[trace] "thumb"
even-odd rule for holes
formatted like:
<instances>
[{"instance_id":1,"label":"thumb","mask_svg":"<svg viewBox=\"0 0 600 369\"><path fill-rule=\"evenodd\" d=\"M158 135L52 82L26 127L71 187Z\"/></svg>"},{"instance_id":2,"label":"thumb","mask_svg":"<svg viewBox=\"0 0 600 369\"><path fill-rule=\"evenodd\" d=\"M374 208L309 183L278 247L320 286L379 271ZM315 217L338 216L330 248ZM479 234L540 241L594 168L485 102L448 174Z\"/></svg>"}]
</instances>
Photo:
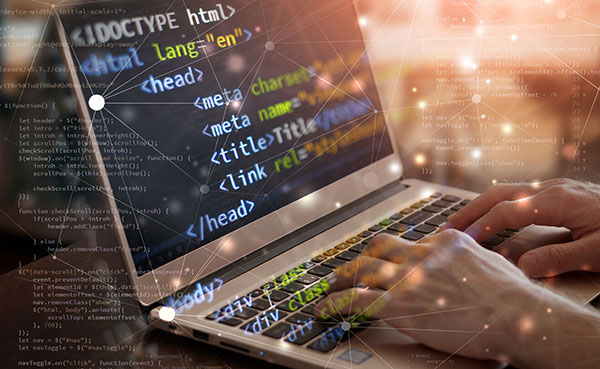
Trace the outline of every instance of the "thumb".
<instances>
[{"instance_id":1,"label":"thumb","mask_svg":"<svg viewBox=\"0 0 600 369\"><path fill-rule=\"evenodd\" d=\"M519 258L518 265L530 278L541 278L552 277L564 273L572 271L585 269L586 263L589 260L587 240L582 239L569 243L544 246L530 251L526 253Z\"/></svg>"}]
</instances>

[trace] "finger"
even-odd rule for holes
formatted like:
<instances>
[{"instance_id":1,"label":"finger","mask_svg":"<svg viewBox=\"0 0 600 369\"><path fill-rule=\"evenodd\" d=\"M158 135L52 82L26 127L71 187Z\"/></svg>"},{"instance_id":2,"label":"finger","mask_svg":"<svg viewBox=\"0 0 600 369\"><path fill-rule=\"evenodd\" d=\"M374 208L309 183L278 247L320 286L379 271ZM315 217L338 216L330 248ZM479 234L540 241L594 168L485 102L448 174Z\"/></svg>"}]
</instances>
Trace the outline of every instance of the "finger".
<instances>
[{"instance_id":1,"label":"finger","mask_svg":"<svg viewBox=\"0 0 600 369\"><path fill-rule=\"evenodd\" d=\"M316 305L314 313L317 318L324 320L332 318L335 320L342 320L344 316L349 316L357 313L372 314L371 317L376 318L380 317L381 309L387 300L384 298L385 291L369 289L362 289L354 288L331 294Z\"/></svg>"},{"instance_id":2,"label":"finger","mask_svg":"<svg viewBox=\"0 0 600 369\"><path fill-rule=\"evenodd\" d=\"M541 278L552 277L567 272L579 270L600 270L600 263L598 260L600 253L596 247L598 240L585 239L581 239L576 241L568 243L545 246L525 253L518 261L518 265L530 278Z\"/></svg>"},{"instance_id":3,"label":"finger","mask_svg":"<svg viewBox=\"0 0 600 369\"><path fill-rule=\"evenodd\" d=\"M551 226L557 226L561 225L562 214L556 211L556 206L555 201L542 193L514 201L504 201L496 205L486 214L466 229L465 232L479 242L483 242L502 230L507 229L518 229L533 224Z\"/></svg>"},{"instance_id":4,"label":"finger","mask_svg":"<svg viewBox=\"0 0 600 369\"><path fill-rule=\"evenodd\" d=\"M513 201L522 198L534 195L550 187L561 183L557 180L552 180L541 183L525 184L500 184L492 186L481 195L473 200L458 212L450 216L447 220L443 228L444 229L454 228L463 231L474 222L490 211L496 205L504 201Z\"/></svg>"},{"instance_id":5,"label":"finger","mask_svg":"<svg viewBox=\"0 0 600 369\"><path fill-rule=\"evenodd\" d=\"M364 285L368 287L386 289L393 278L399 273L400 267L396 264L385 261L380 259L363 256L359 256L358 258L336 269L333 277L329 279L329 292L333 292L350 288L358 284Z\"/></svg>"},{"instance_id":6,"label":"finger","mask_svg":"<svg viewBox=\"0 0 600 369\"><path fill-rule=\"evenodd\" d=\"M363 251L360 255L368 257L377 258L398 264L402 264L417 259L421 259L429 254L430 250L430 247L405 240L389 234L384 233L376 236Z\"/></svg>"}]
</instances>

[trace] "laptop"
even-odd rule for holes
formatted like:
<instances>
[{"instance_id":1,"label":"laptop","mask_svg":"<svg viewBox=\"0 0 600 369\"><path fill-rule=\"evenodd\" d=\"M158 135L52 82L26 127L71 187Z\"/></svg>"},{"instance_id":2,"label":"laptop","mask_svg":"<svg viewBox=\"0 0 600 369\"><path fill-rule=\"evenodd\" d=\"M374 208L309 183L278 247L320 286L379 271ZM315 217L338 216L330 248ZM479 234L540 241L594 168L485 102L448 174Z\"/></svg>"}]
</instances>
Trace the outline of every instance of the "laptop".
<instances>
[{"instance_id":1,"label":"laptop","mask_svg":"<svg viewBox=\"0 0 600 369\"><path fill-rule=\"evenodd\" d=\"M415 242L438 231L447 217L467 204L477 193L403 177L403 167L394 138L402 135L401 122L386 123L352 0L174 1L133 1L92 3L55 14L71 85L78 101L80 122L71 128L82 143L77 151L89 166L76 169L101 178L94 188L107 198L106 211L98 210L98 216L109 216L118 240L135 295L147 314L150 325L188 338L270 362L297 368L435 368L443 366L501 368L503 363L473 361L426 348L380 321L365 321L349 325L341 321L316 321L312 315L315 304L327 295L326 279L334 270L356 258L375 235L383 232ZM491 249L533 230L546 236L553 230L531 227L525 230L506 230L482 245Z\"/></svg>"}]
</instances>

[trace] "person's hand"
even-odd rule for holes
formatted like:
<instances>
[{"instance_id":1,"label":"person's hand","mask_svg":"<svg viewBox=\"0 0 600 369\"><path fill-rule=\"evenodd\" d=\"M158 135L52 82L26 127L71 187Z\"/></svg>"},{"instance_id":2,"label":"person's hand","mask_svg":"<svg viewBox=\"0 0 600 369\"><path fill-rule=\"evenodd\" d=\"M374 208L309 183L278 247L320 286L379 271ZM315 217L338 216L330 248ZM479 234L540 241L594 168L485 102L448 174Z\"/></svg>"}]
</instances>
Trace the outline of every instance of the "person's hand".
<instances>
[{"instance_id":1,"label":"person's hand","mask_svg":"<svg viewBox=\"0 0 600 369\"><path fill-rule=\"evenodd\" d=\"M344 320L353 326L364 318L379 319L424 344L450 354L482 359L493 359L510 363L520 368L598 368L598 338L600 334L600 315L542 287L532 281L520 270L501 255L479 246L470 236L455 230L447 230L415 244L390 235L378 235L357 259L338 268L329 280L328 296L315 306L315 317L322 319ZM379 325L368 329L386 329ZM368 288L356 288L357 284Z\"/></svg>"},{"instance_id":2,"label":"person's hand","mask_svg":"<svg viewBox=\"0 0 600 369\"><path fill-rule=\"evenodd\" d=\"M535 288L534 284L517 268L502 256L481 247L469 236L455 230L449 230L427 238L416 244L390 235L378 235L357 259L337 269L330 281L328 297L319 303L315 310L316 317L322 319L331 318L338 319L355 314L380 319L426 345L447 352L457 352L461 355L485 359L503 359L506 351L513 343L511 339L499 340L499 336L489 332L504 332L503 338L507 338L504 316L507 312L506 301L520 301L519 293ZM351 288L356 285L363 285L370 288Z\"/></svg>"},{"instance_id":3,"label":"person's hand","mask_svg":"<svg viewBox=\"0 0 600 369\"><path fill-rule=\"evenodd\" d=\"M493 186L458 212L448 218L445 229L452 228L466 232L479 242L483 242L498 232L507 229L518 229L532 224L551 226L565 227L571 230L574 241L569 243L549 245L526 252L518 260L518 266L529 276L535 278L551 277L566 272L580 270L600 272L600 186L567 179L558 179L534 184L501 184Z\"/></svg>"}]
</instances>

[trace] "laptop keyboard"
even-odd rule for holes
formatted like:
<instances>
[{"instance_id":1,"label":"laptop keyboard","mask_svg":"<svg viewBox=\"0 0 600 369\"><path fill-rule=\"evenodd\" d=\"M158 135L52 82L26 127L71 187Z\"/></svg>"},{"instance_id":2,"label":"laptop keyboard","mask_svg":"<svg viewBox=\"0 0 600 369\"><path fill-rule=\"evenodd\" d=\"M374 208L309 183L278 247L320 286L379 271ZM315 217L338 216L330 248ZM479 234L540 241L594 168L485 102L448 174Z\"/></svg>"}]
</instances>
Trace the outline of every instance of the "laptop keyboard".
<instances>
[{"instance_id":1,"label":"laptop keyboard","mask_svg":"<svg viewBox=\"0 0 600 369\"><path fill-rule=\"evenodd\" d=\"M316 303L326 297L326 291L305 304L292 307L291 301L293 297L301 301L311 295L322 279L332 273L337 268L357 258L378 233L386 233L412 241L417 241L438 231L448 217L468 204L470 200L451 195L436 193L394 214L343 242L334 246L281 276L275 279L277 286L271 281L259 286L243 297L207 316L206 319L217 321L222 324L240 328L247 335L259 334L303 346L316 351L327 352L335 348L337 344L351 338L347 327L342 328L342 319L323 321L315 320L313 314ZM489 249L496 247L520 230L504 230L483 243L481 245ZM357 321L357 316L346 318L351 324L351 331L355 333L368 326L372 321ZM287 283L281 283L301 267L304 271ZM247 304L251 296L251 304Z\"/></svg>"}]
</instances>

